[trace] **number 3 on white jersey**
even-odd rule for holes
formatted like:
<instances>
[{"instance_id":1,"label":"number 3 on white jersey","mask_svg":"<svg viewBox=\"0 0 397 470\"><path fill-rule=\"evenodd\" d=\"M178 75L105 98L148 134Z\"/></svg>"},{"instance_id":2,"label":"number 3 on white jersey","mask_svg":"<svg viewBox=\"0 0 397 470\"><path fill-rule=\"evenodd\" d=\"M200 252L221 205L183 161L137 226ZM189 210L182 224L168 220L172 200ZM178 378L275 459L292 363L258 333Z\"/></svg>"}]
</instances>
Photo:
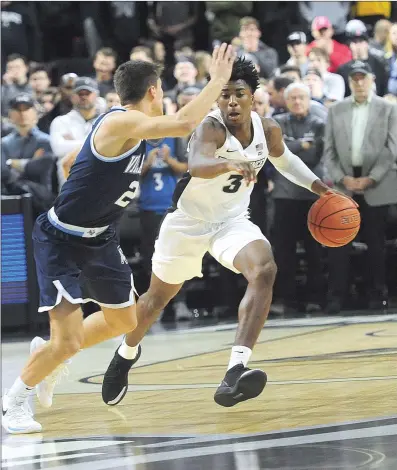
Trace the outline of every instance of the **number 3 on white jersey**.
<instances>
[{"instance_id":1,"label":"number 3 on white jersey","mask_svg":"<svg viewBox=\"0 0 397 470\"><path fill-rule=\"evenodd\" d=\"M129 188L131 189L123 193L115 203L116 204L122 207L126 207L136 196L137 190L139 187L139 183L138 181L134 181L130 184Z\"/></svg>"}]
</instances>

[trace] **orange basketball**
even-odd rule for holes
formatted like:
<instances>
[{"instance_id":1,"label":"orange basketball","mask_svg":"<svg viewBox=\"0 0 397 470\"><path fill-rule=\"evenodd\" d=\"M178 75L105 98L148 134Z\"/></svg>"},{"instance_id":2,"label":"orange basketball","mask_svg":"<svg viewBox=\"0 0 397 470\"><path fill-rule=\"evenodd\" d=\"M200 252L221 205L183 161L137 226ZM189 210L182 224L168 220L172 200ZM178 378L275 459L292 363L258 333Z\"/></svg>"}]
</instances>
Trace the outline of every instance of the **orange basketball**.
<instances>
[{"instance_id":1,"label":"orange basketball","mask_svg":"<svg viewBox=\"0 0 397 470\"><path fill-rule=\"evenodd\" d=\"M353 201L342 195L330 193L318 199L312 206L308 214L308 227L313 238L321 244L330 247L339 247L347 244L355 238L359 230L361 219L360 214Z\"/></svg>"}]
</instances>

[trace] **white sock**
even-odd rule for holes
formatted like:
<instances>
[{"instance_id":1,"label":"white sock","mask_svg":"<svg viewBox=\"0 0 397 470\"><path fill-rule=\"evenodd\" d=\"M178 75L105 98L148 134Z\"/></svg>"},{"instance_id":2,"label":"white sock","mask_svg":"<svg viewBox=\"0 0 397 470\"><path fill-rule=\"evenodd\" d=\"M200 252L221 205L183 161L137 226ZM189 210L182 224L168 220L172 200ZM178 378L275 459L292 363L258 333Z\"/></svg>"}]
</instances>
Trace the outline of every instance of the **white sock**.
<instances>
[{"instance_id":1,"label":"white sock","mask_svg":"<svg viewBox=\"0 0 397 470\"><path fill-rule=\"evenodd\" d=\"M238 364L243 364L245 368L246 367L250 358L252 351L250 348L243 346L233 346L228 367L228 370Z\"/></svg>"},{"instance_id":2,"label":"white sock","mask_svg":"<svg viewBox=\"0 0 397 470\"><path fill-rule=\"evenodd\" d=\"M124 337L123 341L118 350L118 354L122 357L126 359L131 360L135 359L136 356L138 351L138 346L140 345L134 346L132 347L127 345Z\"/></svg>"},{"instance_id":3,"label":"white sock","mask_svg":"<svg viewBox=\"0 0 397 470\"><path fill-rule=\"evenodd\" d=\"M30 387L28 386L22 381L20 377L18 377L10 389L7 393L7 396L11 398L21 397L25 397L29 396L34 387Z\"/></svg>"}]
</instances>

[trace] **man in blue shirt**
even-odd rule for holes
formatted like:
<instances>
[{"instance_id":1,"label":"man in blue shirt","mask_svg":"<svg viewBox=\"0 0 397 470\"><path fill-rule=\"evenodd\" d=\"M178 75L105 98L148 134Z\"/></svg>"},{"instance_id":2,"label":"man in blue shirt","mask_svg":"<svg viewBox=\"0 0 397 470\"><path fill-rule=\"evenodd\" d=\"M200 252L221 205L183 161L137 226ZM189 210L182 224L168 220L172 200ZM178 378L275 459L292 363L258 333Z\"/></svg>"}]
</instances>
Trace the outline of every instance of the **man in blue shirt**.
<instances>
[{"instance_id":1,"label":"man in blue shirt","mask_svg":"<svg viewBox=\"0 0 397 470\"><path fill-rule=\"evenodd\" d=\"M159 141L147 141L146 148L146 160L142 168L141 176L139 204L142 236L141 243L141 251L142 255L147 287L150 279L151 269L151 260L154 249L154 245L158 232L160 224L165 212L172 204L172 197L177 181L188 170L186 151L186 139L180 138L166 138Z\"/></svg>"},{"instance_id":2,"label":"man in blue shirt","mask_svg":"<svg viewBox=\"0 0 397 470\"><path fill-rule=\"evenodd\" d=\"M36 127L37 121L37 113L33 98L28 94L19 94L10 101L9 117L15 128L11 133L1 139L2 194L20 194L28 192L33 193L33 202L37 211L45 210L46 206L51 203L53 196L51 189L51 177L54 164L49 135L42 132Z\"/></svg>"}]
</instances>

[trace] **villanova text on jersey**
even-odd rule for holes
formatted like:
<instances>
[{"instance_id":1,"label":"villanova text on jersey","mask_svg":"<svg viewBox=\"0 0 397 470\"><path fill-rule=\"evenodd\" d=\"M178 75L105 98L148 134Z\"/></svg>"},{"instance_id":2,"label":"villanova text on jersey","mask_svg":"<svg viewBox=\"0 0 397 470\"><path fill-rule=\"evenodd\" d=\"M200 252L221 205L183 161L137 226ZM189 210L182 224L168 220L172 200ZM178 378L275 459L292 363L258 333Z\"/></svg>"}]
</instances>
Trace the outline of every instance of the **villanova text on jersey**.
<instances>
[{"instance_id":1,"label":"villanova text on jersey","mask_svg":"<svg viewBox=\"0 0 397 470\"><path fill-rule=\"evenodd\" d=\"M79 154L71 169L69 177L63 186L59 195L56 199L53 208L57 219L62 223L83 227L98 227L109 226L119 220L125 207L136 197L139 186L139 179L144 158L145 146L145 141L141 141L133 148L127 152L117 157L109 158L101 156L95 149L93 142L96 131L105 118L113 112L126 112L125 108L117 107L98 117Z\"/></svg>"}]
</instances>

